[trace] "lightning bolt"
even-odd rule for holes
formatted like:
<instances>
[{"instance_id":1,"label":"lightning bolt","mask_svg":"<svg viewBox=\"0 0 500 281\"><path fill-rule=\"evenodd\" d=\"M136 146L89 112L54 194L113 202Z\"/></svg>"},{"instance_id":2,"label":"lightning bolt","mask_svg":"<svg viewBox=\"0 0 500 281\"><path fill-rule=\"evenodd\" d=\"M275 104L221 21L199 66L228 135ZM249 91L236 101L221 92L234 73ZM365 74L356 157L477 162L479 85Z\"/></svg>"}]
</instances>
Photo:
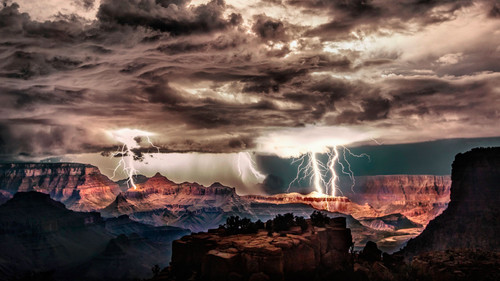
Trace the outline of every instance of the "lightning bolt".
<instances>
[{"instance_id":1,"label":"lightning bolt","mask_svg":"<svg viewBox=\"0 0 500 281\"><path fill-rule=\"evenodd\" d=\"M137 171L134 166L134 163L131 149L126 145L124 144L121 149L117 150L116 152L112 154L112 157L116 157L118 155L122 156L121 157L121 158L114 170L113 173L112 179L114 178L118 169L118 168L123 167L122 168L124 172L127 176L127 184L130 189L130 185L132 185L135 190L137 187L133 179L133 176L137 175Z\"/></svg>"},{"instance_id":2,"label":"lightning bolt","mask_svg":"<svg viewBox=\"0 0 500 281\"><path fill-rule=\"evenodd\" d=\"M333 146L332 151L328 154L329 156L329 161L328 166L332 176L331 175L330 186L331 186L330 195L335 196L336 196L336 192L337 188L336 182L338 181L338 176L336 173L335 168L335 164L340 162L338 161L339 155L338 151L337 146Z\"/></svg>"},{"instance_id":3,"label":"lightning bolt","mask_svg":"<svg viewBox=\"0 0 500 281\"><path fill-rule=\"evenodd\" d=\"M341 146L342 150L342 158L337 145L333 145L327 153L328 161L326 166L320 161L318 161L317 156L315 152L310 152L292 160L292 164L296 164L298 163L296 176L290 183L287 190L288 193L292 185L308 178L315 191L322 195L338 196L336 192L341 192L339 185L340 183L336 168L338 164L342 173L348 176L351 181L351 190L353 190L355 183L355 178L349 161L347 155L359 158L366 157L370 162L371 160L369 154L363 153L358 155L354 153L345 146ZM327 183L324 179L327 175L328 171L330 175L330 179Z\"/></svg>"},{"instance_id":4,"label":"lightning bolt","mask_svg":"<svg viewBox=\"0 0 500 281\"><path fill-rule=\"evenodd\" d=\"M313 176L314 186L315 188L318 193L323 194L323 189L321 183L323 177L321 172L320 167L321 163L319 162L318 161L316 157L316 153L312 152L311 151L310 156L313 169L313 173L314 177Z\"/></svg>"},{"instance_id":5,"label":"lightning bolt","mask_svg":"<svg viewBox=\"0 0 500 281\"><path fill-rule=\"evenodd\" d=\"M297 172L296 176L289 184L287 191L288 192L294 183L297 183L304 180L309 179L310 184L314 186L315 191L322 195L324 194L323 187L327 185L324 180L324 175L326 168L322 162L317 159L316 152L310 152L301 156L292 160L292 164L299 163L297 167Z\"/></svg>"},{"instance_id":6,"label":"lightning bolt","mask_svg":"<svg viewBox=\"0 0 500 281\"><path fill-rule=\"evenodd\" d=\"M130 189L131 185L135 190L137 187L134 181L133 177L138 174L138 170L135 168L134 161L135 161L134 156L133 150L141 147L139 143L136 139L138 137L146 137L147 141L152 147L156 148L158 153L160 152L160 149L151 142L150 138L154 133L139 130L135 129L119 129L121 130L108 131L109 135L115 140L123 144L115 153L112 153L112 157L120 156L120 159L117 165L113 171L112 179L115 177L118 170L120 166L127 177L127 184Z\"/></svg>"},{"instance_id":7,"label":"lightning bolt","mask_svg":"<svg viewBox=\"0 0 500 281\"><path fill-rule=\"evenodd\" d=\"M243 178L247 175L244 171L243 169L246 167L252 177L256 179L256 180L260 182L264 181L265 177L265 175L259 172L256 167L257 166L250 153L248 152L242 152L238 153L237 165L239 174L239 176Z\"/></svg>"}]
</instances>

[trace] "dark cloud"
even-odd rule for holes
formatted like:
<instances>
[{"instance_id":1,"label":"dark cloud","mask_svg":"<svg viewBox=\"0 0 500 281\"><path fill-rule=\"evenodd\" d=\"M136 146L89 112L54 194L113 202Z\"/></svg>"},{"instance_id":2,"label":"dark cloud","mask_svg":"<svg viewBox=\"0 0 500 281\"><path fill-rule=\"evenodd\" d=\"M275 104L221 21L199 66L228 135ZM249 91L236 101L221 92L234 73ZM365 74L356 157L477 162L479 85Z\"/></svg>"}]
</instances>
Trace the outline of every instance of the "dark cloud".
<instances>
[{"instance_id":1,"label":"dark cloud","mask_svg":"<svg viewBox=\"0 0 500 281\"><path fill-rule=\"evenodd\" d=\"M262 14L260 15L254 16L254 23L252 29L262 40L267 41L269 40L274 41L288 41L288 37L286 33L286 29L284 23L279 20L275 20Z\"/></svg>"},{"instance_id":2,"label":"dark cloud","mask_svg":"<svg viewBox=\"0 0 500 281\"><path fill-rule=\"evenodd\" d=\"M143 1L129 0L106 0L101 2L97 16L101 23L112 25L114 24L145 27L169 33L173 35L185 35L195 33L203 33L226 29L232 26L239 24L241 18L236 14L231 14L228 20L222 16L226 6L223 0L213 0L206 4L194 7L187 6L187 1L159 1L147 0Z\"/></svg>"},{"instance_id":3,"label":"dark cloud","mask_svg":"<svg viewBox=\"0 0 500 281\"><path fill-rule=\"evenodd\" d=\"M274 194L283 193L286 191L285 184L284 180L280 177L276 175L272 174L271 174L267 176L266 177L261 185L261 190L267 194Z\"/></svg>"},{"instance_id":4,"label":"dark cloud","mask_svg":"<svg viewBox=\"0 0 500 281\"><path fill-rule=\"evenodd\" d=\"M85 10L89 10L93 8L95 3L95 0L74 0L74 1L77 5L82 6Z\"/></svg>"},{"instance_id":5,"label":"dark cloud","mask_svg":"<svg viewBox=\"0 0 500 281\"><path fill-rule=\"evenodd\" d=\"M409 0L393 2L389 1L356 0L336 1L328 1L320 0L306 1L290 0L286 2L291 5L306 8L310 13L319 14L326 12L333 19L327 23L308 31L311 36L322 36L326 38L330 38L350 36L349 33L353 31L361 31L365 33L377 32L380 28L401 29L408 23L416 23L423 26L453 19L456 11L473 3L473 0L464 0L456 1L452 0L440 1L432 1Z\"/></svg>"},{"instance_id":6,"label":"dark cloud","mask_svg":"<svg viewBox=\"0 0 500 281\"><path fill-rule=\"evenodd\" d=\"M489 16L493 18L496 18L500 17L500 4L498 3L494 3L492 8L491 9L489 13Z\"/></svg>"},{"instance_id":7,"label":"dark cloud","mask_svg":"<svg viewBox=\"0 0 500 281\"><path fill-rule=\"evenodd\" d=\"M437 125L459 133L458 125L481 130L476 134L485 135L499 117L497 100L499 63L498 43L493 31L498 17L498 3L473 1L420 1L408 0L396 2L370 1L265 1L264 10L253 4L248 11L240 11L221 0L195 6L184 0L103 0L94 21L75 15L57 14L44 21L34 20L16 4L6 5L0 10L0 73L1 131L0 152L4 155L50 155L81 152L116 151L117 143L106 135L106 131L122 128L138 128L158 134L157 144L163 152L234 152L256 148L258 137L274 129L310 126L364 126L379 130L395 129L427 138ZM484 11L483 26L476 25L466 32L450 32L447 41L429 33L444 27L447 21L468 15L463 7ZM402 39L372 43L362 41L369 34L386 38L394 34L401 35ZM142 147L134 152L139 160L152 148L142 140ZM296 21L285 13L278 18L275 7L305 18ZM85 11L91 10L95 1L75 1ZM323 24L308 26L308 17L317 17ZM406 38L415 38L415 47L398 43Z\"/></svg>"}]
</instances>

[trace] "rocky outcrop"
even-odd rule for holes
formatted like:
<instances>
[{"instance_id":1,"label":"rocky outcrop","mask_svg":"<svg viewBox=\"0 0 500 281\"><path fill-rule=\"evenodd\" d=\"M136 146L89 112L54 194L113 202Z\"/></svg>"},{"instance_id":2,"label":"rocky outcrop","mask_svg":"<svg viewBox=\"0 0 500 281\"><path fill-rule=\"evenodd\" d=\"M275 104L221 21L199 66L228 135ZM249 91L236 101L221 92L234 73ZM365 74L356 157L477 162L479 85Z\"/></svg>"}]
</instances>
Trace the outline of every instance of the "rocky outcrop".
<instances>
[{"instance_id":1,"label":"rocky outcrop","mask_svg":"<svg viewBox=\"0 0 500 281\"><path fill-rule=\"evenodd\" d=\"M352 245L352 239L350 229L346 228L345 218L335 218L333 223L322 228L310 226L303 234L300 230L292 230L287 233L268 235L267 231L261 231L256 234L242 234L225 236L222 230L213 231L186 236L179 240L174 241L171 267L171 271L177 280L185 280L192 277L199 280L306 280L321 279L324 275L334 271L338 272L347 271L350 267L349 249Z\"/></svg>"},{"instance_id":2,"label":"rocky outcrop","mask_svg":"<svg viewBox=\"0 0 500 281\"><path fill-rule=\"evenodd\" d=\"M175 183L158 173L141 184L137 184L137 189L130 189L116 199L121 202L115 202L118 208L127 203L135 211L149 211L166 207L175 208L183 208L191 206L214 207L220 207L225 210L230 210L239 207L245 203L236 193L235 188L224 186L219 183L215 183L208 187L195 183L190 183L186 182L179 184Z\"/></svg>"},{"instance_id":3,"label":"rocky outcrop","mask_svg":"<svg viewBox=\"0 0 500 281\"><path fill-rule=\"evenodd\" d=\"M431 251L460 248L494 250L500 250L500 242L498 235L500 228L500 175L500 147L496 148L479 148L456 156L452 166L451 200L447 209L439 216L429 223L425 230L416 238L409 241L407 247L403 250L406 256L411 256L426 251Z\"/></svg>"},{"instance_id":4,"label":"rocky outcrop","mask_svg":"<svg viewBox=\"0 0 500 281\"><path fill-rule=\"evenodd\" d=\"M80 211L92 211L100 209L108 205L115 200L116 196L120 191L118 185L110 180L106 176L102 175L97 167L91 165L72 163L18 163L14 164L0 164L0 189L13 195L17 192L35 191L49 194L52 199L62 202L70 209Z\"/></svg>"}]
</instances>

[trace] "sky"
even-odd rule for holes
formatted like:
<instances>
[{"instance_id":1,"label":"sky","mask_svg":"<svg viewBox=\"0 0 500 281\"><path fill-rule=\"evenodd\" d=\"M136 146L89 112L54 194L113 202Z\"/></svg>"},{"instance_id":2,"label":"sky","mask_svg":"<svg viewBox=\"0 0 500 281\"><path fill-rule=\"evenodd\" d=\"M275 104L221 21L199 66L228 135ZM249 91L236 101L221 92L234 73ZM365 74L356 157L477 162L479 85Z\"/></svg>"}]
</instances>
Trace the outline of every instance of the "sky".
<instances>
[{"instance_id":1,"label":"sky","mask_svg":"<svg viewBox=\"0 0 500 281\"><path fill-rule=\"evenodd\" d=\"M127 155L135 157L134 163L148 173L154 169L168 172L179 181L196 179L201 182L216 179L240 187L242 192L251 192L250 187L262 182L272 169L263 159L292 159L311 152L326 153L334 146L361 147L392 160L399 146L420 143L440 144L439 140L470 139L496 144L500 133L500 2L493 0L442 1L410 0L387 1L375 0L308 1L290 0L223 1L153 0L79 0L57 1L3 0L0 12L0 154L2 161L36 161L47 159L93 163L111 177L115 165L126 152L121 150L126 142L133 147ZM380 165L396 169L378 168L377 173L398 173L397 163ZM449 168L442 165L426 173L439 174ZM371 174L375 168L358 168L358 174ZM449 163L451 152L441 158L440 163Z\"/></svg>"}]
</instances>

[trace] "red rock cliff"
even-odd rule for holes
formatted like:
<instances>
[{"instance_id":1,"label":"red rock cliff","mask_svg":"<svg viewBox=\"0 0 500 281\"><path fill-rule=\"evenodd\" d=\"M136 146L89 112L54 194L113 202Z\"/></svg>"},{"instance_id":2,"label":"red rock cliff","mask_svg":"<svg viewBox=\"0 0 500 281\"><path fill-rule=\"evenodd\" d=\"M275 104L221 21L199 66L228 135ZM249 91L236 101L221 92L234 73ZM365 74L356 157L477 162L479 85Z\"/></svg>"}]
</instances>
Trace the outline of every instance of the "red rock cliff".
<instances>
[{"instance_id":1,"label":"red rock cliff","mask_svg":"<svg viewBox=\"0 0 500 281\"><path fill-rule=\"evenodd\" d=\"M4 190L12 194L17 192L36 191L49 194L52 199L62 202L70 209L81 211L91 211L100 209L110 204L116 197L120 190L118 185L105 176L101 174L98 168L91 165L72 163L18 163L14 164L0 164L0 189Z\"/></svg>"},{"instance_id":2,"label":"red rock cliff","mask_svg":"<svg viewBox=\"0 0 500 281\"><path fill-rule=\"evenodd\" d=\"M344 195L353 201L359 204L363 204L367 203L383 214L400 213L406 216L416 222L425 225L432 219L438 215L446 208L449 201L451 181L450 176L420 175L382 175L380 176L374 176L356 177L356 184L353 189L344 191Z\"/></svg>"}]
</instances>

